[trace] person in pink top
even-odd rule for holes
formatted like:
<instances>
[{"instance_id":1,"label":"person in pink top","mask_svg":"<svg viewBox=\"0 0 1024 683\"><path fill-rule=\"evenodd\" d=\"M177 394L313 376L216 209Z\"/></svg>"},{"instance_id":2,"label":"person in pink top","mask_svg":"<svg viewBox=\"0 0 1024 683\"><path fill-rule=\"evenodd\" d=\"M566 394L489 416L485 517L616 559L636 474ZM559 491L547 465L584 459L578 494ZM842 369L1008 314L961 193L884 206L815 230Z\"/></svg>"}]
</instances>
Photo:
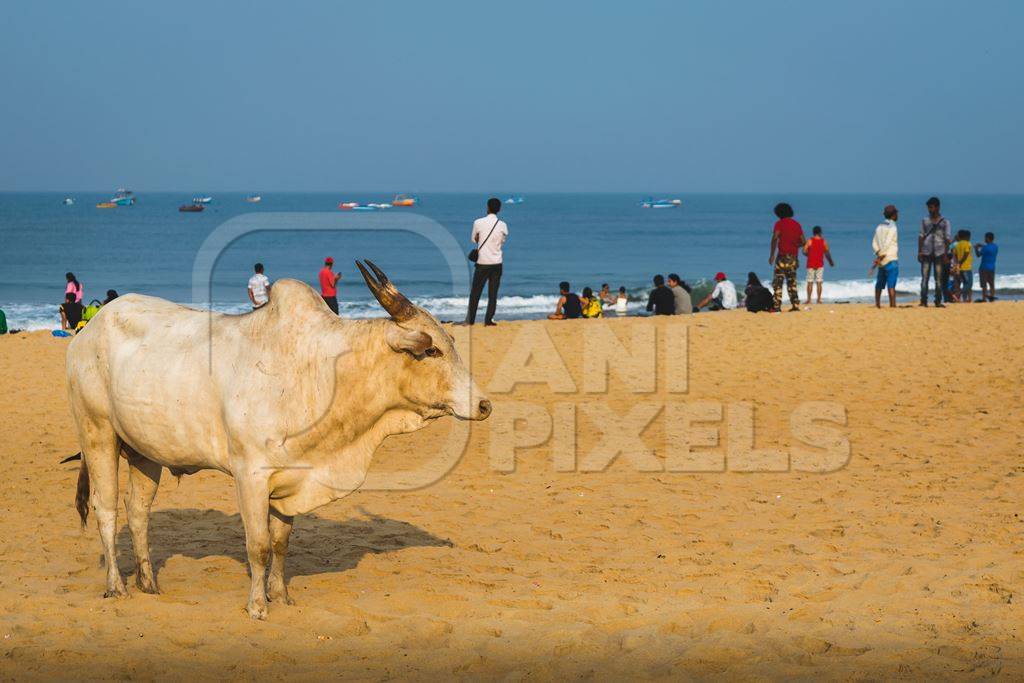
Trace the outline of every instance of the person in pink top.
<instances>
[{"instance_id":1,"label":"person in pink top","mask_svg":"<svg viewBox=\"0 0 1024 683\"><path fill-rule=\"evenodd\" d=\"M76 278L72 272L67 272L66 275L67 284L65 294L74 294L76 303L82 303L84 289L81 283Z\"/></svg>"},{"instance_id":2,"label":"person in pink top","mask_svg":"<svg viewBox=\"0 0 1024 683\"><path fill-rule=\"evenodd\" d=\"M333 272L334 259L330 256L325 258L323 267L319 272L319 280L322 297L332 311L336 314L339 312L337 298L337 292L336 287L338 281L342 276Z\"/></svg>"}]
</instances>

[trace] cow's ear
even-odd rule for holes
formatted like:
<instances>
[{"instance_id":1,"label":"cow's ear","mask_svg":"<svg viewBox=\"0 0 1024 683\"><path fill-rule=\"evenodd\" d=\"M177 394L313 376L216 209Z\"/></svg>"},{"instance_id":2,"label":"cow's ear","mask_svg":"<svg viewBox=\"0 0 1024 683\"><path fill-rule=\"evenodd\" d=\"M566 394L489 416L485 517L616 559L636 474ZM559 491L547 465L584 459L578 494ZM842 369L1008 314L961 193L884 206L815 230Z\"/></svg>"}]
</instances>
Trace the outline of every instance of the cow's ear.
<instances>
[{"instance_id":1,"label":"cow's ear","mask_svg":"<svg viewBox=\"0 0 1024 683\"><path fill-rule=\"evenodd\" d=\"M433 342L431 336L425 332L413 330L408 330L404 329L398 325L390 325L386 336L388 345L397 352L407 352L417 356L423 355L427 350L433 346Z\"/></svg>"}]
</instances>

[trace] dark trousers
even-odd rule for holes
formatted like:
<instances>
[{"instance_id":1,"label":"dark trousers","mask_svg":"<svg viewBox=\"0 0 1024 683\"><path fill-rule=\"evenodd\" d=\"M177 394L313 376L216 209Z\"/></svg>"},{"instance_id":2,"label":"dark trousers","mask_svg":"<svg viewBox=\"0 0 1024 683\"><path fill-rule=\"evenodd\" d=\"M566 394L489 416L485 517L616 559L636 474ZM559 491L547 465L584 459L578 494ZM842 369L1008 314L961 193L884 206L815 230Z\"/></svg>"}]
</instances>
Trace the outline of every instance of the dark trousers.
<instances>
[{"instance_id":1,"label":"dark trousers","mask_svg":"<svg viewBox=\"0 0 1024 683\"><path fill-rule=\"evenodd\" d=\"M936 305L943 302L945 286L948 282L948 271L942 256L927 255L922 258L921 265L920 304L927 304L929 292L929 280L933 278L935 287L934 298Z\"/></svg>"},{"instance_id":2,"label":"dark trousers","mask_svg":"<svg viewBox=\"0 0 1024 683\"><path fill-rule=\"evenodd\" d=\"M330 309L336 314L339 312L337 299L336 296L323 296L324 300Z\"/></svg>"},{"instance_id":3,"label":"dark trousers","mask_svg":"<svg viewBox=\"0 0 1024 683\"><path fill-rule=\"evenodd\" d=\"M485 282L488 286L488 302L486 311L485 322L490 323L495 315L498 293L502 271L502 264L484 265L476 264L473 277L466 321L471 324L475 323L478 306Z\"/></svg>"}]
</instances>

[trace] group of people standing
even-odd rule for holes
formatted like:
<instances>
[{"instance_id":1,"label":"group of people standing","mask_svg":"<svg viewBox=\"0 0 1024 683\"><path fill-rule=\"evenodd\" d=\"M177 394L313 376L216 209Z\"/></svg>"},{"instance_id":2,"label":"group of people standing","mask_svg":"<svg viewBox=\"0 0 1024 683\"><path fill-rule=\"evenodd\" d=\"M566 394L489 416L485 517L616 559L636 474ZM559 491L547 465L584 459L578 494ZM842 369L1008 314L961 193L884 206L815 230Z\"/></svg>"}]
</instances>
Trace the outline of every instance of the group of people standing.
<instances>
[{"instance_id":1,"label":"group of people standing","mask_svg":"<svg viewBox=\"0 0 1024 683\"><path fill-rule=\"evenodd\" d=\"M983 301L995 301L995 272L998 249L993 232L986 232L983 243L971 244L971 230L960 229L954 237L950 221L941 214L941 200L935 196L926 201L927 215L921 222L918 238L917 259L920 265L921 278L919 306L928 307L930 289L935 307L943 307L950 302L973 302L973 260L976 255L980 261L978 271ZM883 209L884 222L877 227L872 242L875 257L872 268L878 270L875 286L875 307L881 307L881 294L886 289L890 308L895 306L895 291L899 273L898 248L898 227L899 211L893 204Z\"/></svg>"}]
</instances>

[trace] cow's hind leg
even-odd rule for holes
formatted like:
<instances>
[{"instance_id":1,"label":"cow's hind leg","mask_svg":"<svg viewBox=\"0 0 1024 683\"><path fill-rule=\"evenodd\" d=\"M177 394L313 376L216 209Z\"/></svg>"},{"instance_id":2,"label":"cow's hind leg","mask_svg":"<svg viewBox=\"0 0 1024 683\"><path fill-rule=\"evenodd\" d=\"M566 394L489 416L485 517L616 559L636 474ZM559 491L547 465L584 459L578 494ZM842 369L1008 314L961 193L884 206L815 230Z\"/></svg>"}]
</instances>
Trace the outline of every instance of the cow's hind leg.
<instances>
[{"instance_id":1,"label":"cow's hind leg","mask_svg":"<svg viewBox=\"0 0 1024 683\"><path fill-rule=\"evenodd\" d=\"M267 590L268 598L272 601L291 605L295 602L289 597L285 580L284 567L287 549L294 518L290 516L285 516L271 510L269 520L269 526L272 554L271 565L268 577L268 586Z\"/></svg>"},{"instance_id":2,"label":"cow's hind leg","mask_svg":"<svg viewBox=\"0 0 1024 683\"><path fill-rule=\"evenodd\" d=\"M270 539L268 519L269 509L269 489L266 479L244 474L235 477L239 507L246 534L246 547L251 579L250 595L246 609L251 618L263 620L267 618L266 574L270 551Z\"/></svg>"},{"instance_id":3,"label":"cow's hind leg","mask_svg":"<svg viewBox=\"0 0 1024 683\"><path fill-rule=\"evenodd\" d=\"M136 562L136 583L139 589L147 593L159 593L150 557L148 538L149 519L151 506L157 491L162 471L162 466L132 451L126 451L129 467L129 484L125 502Z\"/></svg>"},{"instance_id":4,"label":"cow's hind leg","mask_svg":"<svg viewBox=\"0 0 1024 683\"><path fill-rule=\"evenodd\" d=\"M90 501L96 517L104 553L107 573L105 597L127 597L128 593L119 572L115 544L118 488L118 467L120 442L110 423L90 424L82 425L80 432L83 457L87 466L90 486Z\"/></svg>"}]
</instances>

